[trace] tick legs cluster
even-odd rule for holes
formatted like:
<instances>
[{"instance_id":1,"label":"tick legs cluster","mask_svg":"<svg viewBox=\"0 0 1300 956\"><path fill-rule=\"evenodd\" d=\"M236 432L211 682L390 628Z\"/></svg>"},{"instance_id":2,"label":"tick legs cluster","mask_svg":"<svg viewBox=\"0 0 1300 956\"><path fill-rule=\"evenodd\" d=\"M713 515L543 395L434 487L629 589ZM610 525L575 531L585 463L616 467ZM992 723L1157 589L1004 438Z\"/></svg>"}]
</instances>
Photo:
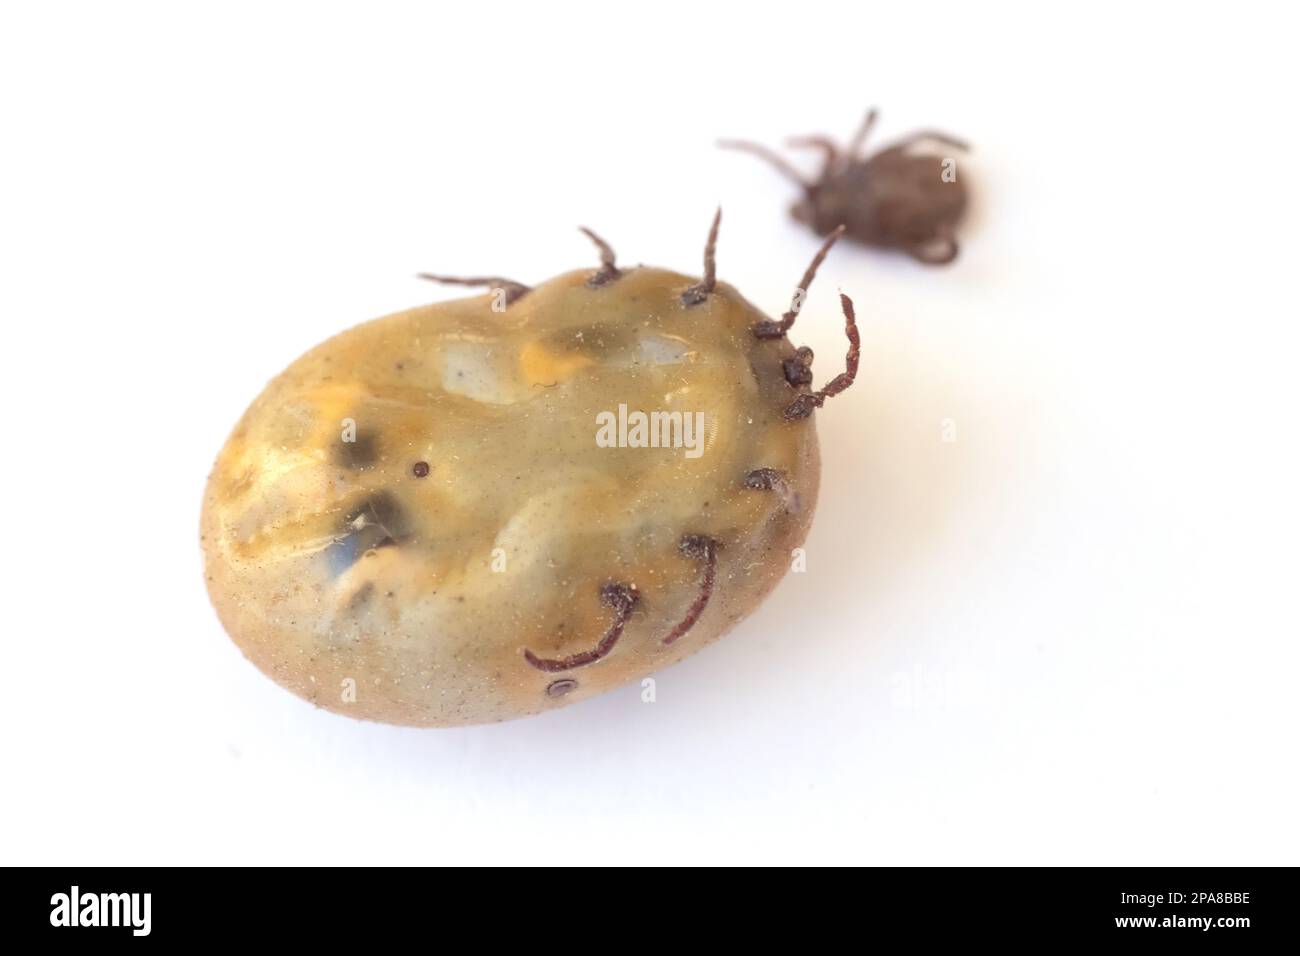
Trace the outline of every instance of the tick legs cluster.
<instances>
[{"instance_id":1,"label":"tick legs cluster","mask_svg":"<svg viewBox=\"0 0 1300 956\"><path fill-rule=\"evenodd\" d=\"M860 341L852 300L841 292L840 297L846 321L846 336L849 342L846 360L846 371L838 375L822 388L814 392L799 394L785 410L782 416L788 421L797 421L809 416L814 408L821 407L827 399L847 389L856 378L860 356ZM828 236L807 267L793 298L791 307L779 321L766 320L753 326L752 331L758 339L778 339L784 337L792 327L819 267L836 241L844 234L845 228L842 224ZM812 350L801 346L794 357L783 361L783 372L788 384L796 389L812 382L811 366L813 358Z\"/></svg>"}]
</instances>

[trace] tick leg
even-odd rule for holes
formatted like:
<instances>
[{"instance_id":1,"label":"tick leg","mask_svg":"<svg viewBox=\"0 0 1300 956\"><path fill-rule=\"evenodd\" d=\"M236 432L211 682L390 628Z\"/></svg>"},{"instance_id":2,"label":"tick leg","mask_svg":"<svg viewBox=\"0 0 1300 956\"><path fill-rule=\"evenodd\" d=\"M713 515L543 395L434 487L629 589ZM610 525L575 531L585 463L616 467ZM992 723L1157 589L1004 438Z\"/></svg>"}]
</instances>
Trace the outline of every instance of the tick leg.
<instances>
[{"instance_id":1,"label":"tick leg","mask_svg":"<svg viewBox=\"0 0 1300 956\"><path fill-rule=\"evenodd\" d=\"M721 148L747 152L763 159L806 191L812 189L812 184L806 181L802 174L776 152L763 145L751 141L735 140L720 140L716 143Z\"/></svg>"},{"instance_id":2,"label":"tick leg","mask_svg":"<svg viewBox=\"0 0 1300 956\"><path fill-rule=\"evenodd\" d=\"M685 305L691 306L703 303L716 287L716 248L721 216L720 206L713 219L706 243L704 254L704 272L701 282L691 286L682 293L681 299Z\"/></svg>"},{"instance_id":3,"label":"tick leg","mask_svg":"<svg viewBox=\"0 0 1300 956\"><path fill-rule=\"evenodd\" d=\"M833 245L844 233L847 227L842 224L835 229L823 243L807 268L792 299L791 307L782 317L780 321L765 320L754 325L751 332L758 338L781 338L792 327L818 269Z\"/></svg>"},{"instance_id":4,"label":"tick leg","mask_svg":"<svg viewBox=\"0 0 1300 956\"><path fill-rule=\"evenodd\" d=\"M821 171L817 179L818 182L824 182L840 163L841 155L838 148L828 137L811 135L810 136L792 137L787 140L787 146L794 148L814 148L820 150L823 154L823 162Z\"/></svg>"},{"instance_id":5,"label":"tick leg","mask_svg":"<svg viewBox=\"0 0 1300 956\"><path fill-rule=\"evenodd\" d=\"M634 586L611 582L602 588L600 594L601 603L614 611L613 620L595 648L560 659L542 659L526 648L523 653L528 663L536 669L546 672L557 672L575 668L598 661L610 653L618 641L640 598Z\"/></svg>"},{"instance_id":6,"label":"tick leg","mask_svg":"<svg viewBox=\"0 0 1300 956\"><path fill-rule=\"evenodd\" d=\"M698 595L683 618L673 629L663 641L664 646L670 645L689 631L699 618L707 606L714 588L716 572L716 556L718 544L714 539L701 535L685 535L680 543L679 549L684 556L704 562L704 571Z\"/></svg>"},{"instance_id":7,"label":"tick leg","mask_svg":"<svg viewBox=\"0 0 1300 956\"><path fill-rule=\"evenodd\" d=\"M448 284L468 286L484 286L503 289L504 295L504 304L508 306L531 290L529 286L515 281L499 277L454 277L438 275L427 273L419 273L417 277L444 284Z\"/></svg>"},{"instance_id":8,"label":"tick leg","mask_svg":"<svg viewBox=\"0 0 1300 956\"><path fill-rule=\"evenodd\" d=\"M836 376L828 384L818 391L799 395L784 411L785 420L796 421L808 417L814 409L823 405L826 399L842 392L850 386L856 378L860 357L860 336L857 328L853 303L849 297L841 293L840 297L845 318L845 330L849 343L846 359L846 371Z\"/></svg>"},{"instance_id":9,"label":"tick leg","mask_svg":"<svg viewBox=\"0 0 1300 956\"><path fill-rule=\"evenodd\" d=\"M933 265L940 265L949 263L955 260L959 251L958 241L950 234L942 234L932 239L912 244L906 247L906 251L917 260L923 263Z\"/></svg>"},{"instance_id":10,"label":"tick leg","mask_svg":"<svg viewBox=\"0 0 1300 956\"><path fill-rule=\"evenodd\" d=\"M846 156L851 160L862 158L862 150L868 136L878 119L878 110L873 107L868 112L859 128L854 134L846 151Z\"/></svg>"},{"instance_id":11,"label":"tick leg","mask_svg":"<svg viewBox=\"0 0 1300 956\"><path fill-rule=\"evenodd\" d=\"M601 269L588 278L587 285L593 288L597 288L617 279L622 275L615 262L615 252L607 242L591 230L585 227L579 227L580 231L590 238L600 252Z\"/></svg>"}]
</instances>

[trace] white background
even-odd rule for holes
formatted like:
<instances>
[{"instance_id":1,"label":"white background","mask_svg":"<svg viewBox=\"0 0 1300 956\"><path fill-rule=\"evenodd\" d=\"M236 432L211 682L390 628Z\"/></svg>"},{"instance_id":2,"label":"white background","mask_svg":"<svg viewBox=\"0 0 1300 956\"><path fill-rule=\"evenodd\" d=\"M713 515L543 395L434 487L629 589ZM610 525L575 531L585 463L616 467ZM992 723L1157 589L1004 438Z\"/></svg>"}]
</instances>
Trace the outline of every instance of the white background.
<instances>
[{"instance_id":1,"label":"white background","mask_svg":"<svg viewBox=\"0 0 1300 956\"><path fill-rule=\"evenodd\" d=\"M29 4L0 13L0 310L5 338L1 860L39 864L464 862L1297 863L1297 359L1294 27L1247 3L1210 13L1129 5L849 4L370 4ZM695 272L713 206L723 204L720 276L779 314L817 241L784 216L791 187L756 159L715 150L715 137L851 131L869 104L883 108L877 143L926 125L970 138L976 151L958 167L977 197L959 262L942 270L841 243L823 269L796 330L828 375L844 349L835 290L855 296L865 340L860 383L818 415L826 474L808 564L729 637L660 676L653 705L634 686L543 717L491 727L425 731L366 724L312 709L262 677L223 634L202 587L197 521L205 474L233 422L269 378L310 345L358 321L457 293L413 280L418 269L538 279L595 262L579 223L606 234L623 259Z\"/></svg>"}]
</instances>

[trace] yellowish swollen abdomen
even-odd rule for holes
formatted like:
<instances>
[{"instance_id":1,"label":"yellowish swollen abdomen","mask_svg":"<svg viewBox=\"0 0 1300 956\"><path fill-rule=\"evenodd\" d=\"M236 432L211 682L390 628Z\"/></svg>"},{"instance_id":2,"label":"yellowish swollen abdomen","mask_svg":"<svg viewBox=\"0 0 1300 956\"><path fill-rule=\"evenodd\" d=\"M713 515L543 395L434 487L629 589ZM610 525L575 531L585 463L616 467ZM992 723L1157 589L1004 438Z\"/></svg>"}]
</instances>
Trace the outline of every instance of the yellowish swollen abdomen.
<instances>
[{"instance_id":1,"label":"yellowish swollen abdomen","mask_svg":"<svg viewBox=\"0 0 1300 956\"><path fill-rule=\"evenodd\" d=\"M562 274L496 312L492 294L422 307L360 325L312 349L271 382L243 416L216 461L204 499L202 531L208 589L224 625L245 654L275 681L320 706L361 718L416 725L457 725L515 718L591 696L669 665L714 640L750 612L781 578L807 532L816 499L819 466L814 423L782 418L793 394L781 367L795 352L786 339L758 339L751 329L765 317L725 284L696 306L681 301L691 278L642 266L594 289L584 271ZM636 413L665 413L656 423L703 421L690 446L630 447L638 436L618 427ZM597 660L558 668L593 651L621 618L615 641ZM781 476L780 494L746 478L762 468Z\"/></svg>"}]
</instances>

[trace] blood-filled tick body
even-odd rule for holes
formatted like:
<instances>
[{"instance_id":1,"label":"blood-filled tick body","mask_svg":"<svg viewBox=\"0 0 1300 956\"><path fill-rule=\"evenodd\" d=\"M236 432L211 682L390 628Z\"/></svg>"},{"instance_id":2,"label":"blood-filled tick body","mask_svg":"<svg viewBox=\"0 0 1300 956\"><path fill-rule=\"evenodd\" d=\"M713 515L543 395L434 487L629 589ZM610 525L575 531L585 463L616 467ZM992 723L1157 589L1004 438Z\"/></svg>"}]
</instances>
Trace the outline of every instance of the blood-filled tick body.
<instances>
[{"instance_id":1,"label":"blood-filled tick body","mask_svg":"<svg viewBox=\"0 0 1300 956\"><path fill-rule=\"evenodd\" d=\"M208 591L226 629L247 657L282 686L330 711L397 724L445 726L498 721L549 710L643 677L698 650L744 618L781 579L809 528L818 491L819 459L812 410L850 383L857 369L857 334L850 301L841 297L850 344L847 368L819 390L809 383L810 354L787 341L793 312L773 322L714 276L715 219L701 280L649 267L619 268L601 239L601 269L572 271L532 288L503 279L449 280L488 285L489 294L424 306L359 325L310 350L271 382L245 413L216 460L206 491L201 524Z\"/></svg>"}]
</instances>

